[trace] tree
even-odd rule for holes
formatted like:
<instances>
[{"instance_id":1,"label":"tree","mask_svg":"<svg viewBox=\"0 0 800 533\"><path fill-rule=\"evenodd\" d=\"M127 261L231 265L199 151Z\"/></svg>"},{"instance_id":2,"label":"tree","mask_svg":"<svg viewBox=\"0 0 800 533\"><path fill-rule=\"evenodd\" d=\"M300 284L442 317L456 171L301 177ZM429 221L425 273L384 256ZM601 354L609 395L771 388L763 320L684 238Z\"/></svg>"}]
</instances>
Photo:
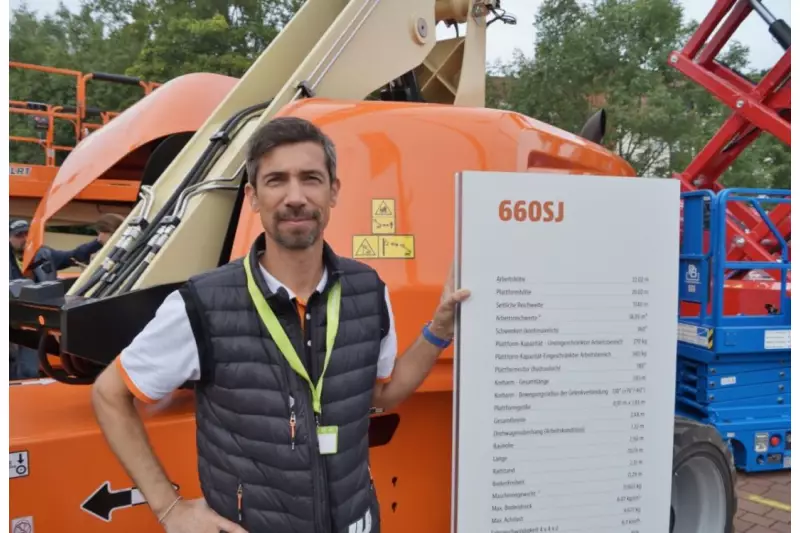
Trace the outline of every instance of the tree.
<instances>
[{"instance_id":1,"label":"tree","mask_svg":"<svg viewBox=\"0 0 800 533\"><path fill-rule=\"evenodd\" d=\"M240 77L269 44L302 4L304 0L82 0L79 11L71 12L62 5L54 14L40 17L25 4L12 11L10 34L10 60L88 72L124 74L149 81L165 82L175 77L192 72L210 72ZM76 102L76 82L74 77L12 69L9 82L12 100L74 106ZM101 82L89 81L87 105L109 111L121 111L143 96L143 91L138 87ZM12 142L10 146L11 162L44 163L43 149L35 145ZM37 137L30 116L11 115L11 135ZM70 146L76 143L74 126L61 120L58 124L56 144Z\"/></svg>"},{"instance_id":2,"label":"tree","mask_svg":"<svg viewBox=\"0 0 800 533\"><path fill-rule=\"evenodd\" d=\"M681 47L696 28L696 22L684 22L682 9L677 0L600 0L590 3L573 0L545 0L535 18L536 37L534 57L519 55L499 70L508 80L499 91L496 81L487 95L490 105L512 109L576 133L596 108L605 107L608 114L608 132L604 144L632 164L639 175L666 176L682 171L715 133L731 112L703 88L667 64L668 53ZM770 160L782 165L781 146L763 139L744 153L723 180L731 185L770 186L778 173L766 169L764 162ZM734 42L720 60L737 71L747 70L748 49Z\"/></svg>"}]
</instances>

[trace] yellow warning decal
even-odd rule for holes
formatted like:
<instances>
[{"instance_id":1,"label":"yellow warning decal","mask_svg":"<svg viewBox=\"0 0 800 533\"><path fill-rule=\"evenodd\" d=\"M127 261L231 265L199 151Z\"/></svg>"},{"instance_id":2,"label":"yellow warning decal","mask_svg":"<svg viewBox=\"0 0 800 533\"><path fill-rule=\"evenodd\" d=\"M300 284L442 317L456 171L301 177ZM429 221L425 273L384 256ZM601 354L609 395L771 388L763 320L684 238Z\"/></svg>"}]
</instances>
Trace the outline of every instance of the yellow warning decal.
<instances>
[{"instance_id":1,"label":"yellow warning decal","mask_svg":"<svg viewBox=\"0 0 800 533\"><path fill-rule=\"evenodd\" d=\"M372 208L373 216L383 216L394 217L395 209L395 203L393 199L372 199Z\"/></svg>"},{"instance_id":2,"label":"yellow warning decal","mask_svg":"<svg viewBox=\"0 0 800 533\"><path fill-rule=\"evenodd\" d=\"M378 236L370 235L355 235L352 242L353 250L352 258L363 259L374 259L378 258L377 248L378 250Z\"/></svg>"},{"instance_id":3,"label":"yellow warning decal","mask_svg":"<svg viewBox=\"0 0 800 533\"><path fill-rule=\"evenodd\" d=\"M353 253L352 257L358 259L413 259L415 256L415 240L413 235L354 235L352 243L353 249Z\"/></svg>"},{"instance_id":4,"label":"yellow warning decal","mask_svg":"<svg viewBox=\"0 0 800 533\"><path fill-rule=\"evenodd\" d=\"M413 235L380 235L378 238L378 255L380 258L403 259L413 259L415 256L415 240Z\"/></svg>"},{"instance_id":5,"label":"yellow warning decal","mask_svg":"<svg viewBox=\"0 0 800 533\"><path fill-rule=\"evenodd\" d=\"M394 199L372 199L372 234L392 234L396 232L396 220L395 203Z\"/></svg>"}]
</instances>

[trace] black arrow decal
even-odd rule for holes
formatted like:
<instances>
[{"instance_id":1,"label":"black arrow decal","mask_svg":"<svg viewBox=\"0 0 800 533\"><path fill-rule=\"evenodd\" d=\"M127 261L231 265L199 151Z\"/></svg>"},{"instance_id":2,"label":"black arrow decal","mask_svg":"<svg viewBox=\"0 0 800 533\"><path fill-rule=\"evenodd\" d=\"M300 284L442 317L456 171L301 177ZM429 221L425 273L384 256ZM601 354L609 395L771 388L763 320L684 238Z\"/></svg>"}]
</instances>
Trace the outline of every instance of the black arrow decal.
<instances>
[{"instance_id":1,"label":"black arrow decal","mask_svg":"<svg viewBox=\"0 0 800 533\"><path fill-rule=\"evenodd\" d=\"M146 503L146 500L140 491L135 487L126 488L115 491L111 490L110 486L110 482L106 481L91 495L81 504L81 509L94 516L106 522L110 522L113 511L120 509L138 506ZM178 490L178 486L173 483L174 490Z\"/></svg>"}]
</instances>

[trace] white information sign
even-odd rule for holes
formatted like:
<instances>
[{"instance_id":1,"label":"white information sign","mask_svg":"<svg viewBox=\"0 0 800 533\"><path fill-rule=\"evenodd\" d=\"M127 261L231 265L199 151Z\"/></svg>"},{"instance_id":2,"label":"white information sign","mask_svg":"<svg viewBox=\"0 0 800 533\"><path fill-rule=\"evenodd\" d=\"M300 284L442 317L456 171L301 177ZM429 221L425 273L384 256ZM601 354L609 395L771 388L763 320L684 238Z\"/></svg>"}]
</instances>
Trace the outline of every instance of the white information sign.
<instances>
[{"instance_id":1,"label":"white information sign","mask_svg":"<svg viewBox=\"0 0 800 533\"><path fill-rule=\"evenodd\" d=\"M678 180L479 172L466 172L456 180L456 257L458 285L473 293L462 306L457 326L454 390L454 453L453 530L457 533L505 533L586 532L639 533L669 531L677 329L679 242L679 185Z\"/></svg>"}]
</instances>

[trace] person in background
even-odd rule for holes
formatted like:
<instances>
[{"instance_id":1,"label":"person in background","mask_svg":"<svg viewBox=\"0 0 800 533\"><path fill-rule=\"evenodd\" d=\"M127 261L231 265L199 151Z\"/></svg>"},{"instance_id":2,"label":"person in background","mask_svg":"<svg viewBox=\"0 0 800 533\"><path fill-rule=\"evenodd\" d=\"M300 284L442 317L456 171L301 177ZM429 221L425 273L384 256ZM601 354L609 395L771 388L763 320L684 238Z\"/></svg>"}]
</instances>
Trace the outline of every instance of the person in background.
<instances>
[{"instance_id":1,"label":"person in background","mask_svg":"<svg viewBox=\"0 0 800 533\"><path fill-rule=\"evenodd\" d=\"M47 246L43 246L38 250L27 274L22 272L22 258L27 240L29 225L26 220L15 220L10 223L10 280L26 278L39 282L57 279L58 271L88 263L94 253L100 250L110 237L124 221L124 217L117 214L109 213L101 216L93 227L98 234L96 238L71 250L57 250Z\"/></svg>"},{"instance_id":2,"label":"person in background","mask_svg":"<svg viewBox=\"0 0 800 533\"><path fill-rule=\"evenodd\" d=\"M89 262L93 254L100 250L125 219L120 215L109 213L101 216L93 227L98 234L96 238L71 250L65 251L43 246L39 249L27 272L22 271L22 259L30 226L26 220L13 220L9 226L10 262L10 281L27 278L37 282L56 280L58 271ZM39 376L39 366L37 350L27 347L10 343L10 380L35 378Z\"/></svg>"}]
</instances>

